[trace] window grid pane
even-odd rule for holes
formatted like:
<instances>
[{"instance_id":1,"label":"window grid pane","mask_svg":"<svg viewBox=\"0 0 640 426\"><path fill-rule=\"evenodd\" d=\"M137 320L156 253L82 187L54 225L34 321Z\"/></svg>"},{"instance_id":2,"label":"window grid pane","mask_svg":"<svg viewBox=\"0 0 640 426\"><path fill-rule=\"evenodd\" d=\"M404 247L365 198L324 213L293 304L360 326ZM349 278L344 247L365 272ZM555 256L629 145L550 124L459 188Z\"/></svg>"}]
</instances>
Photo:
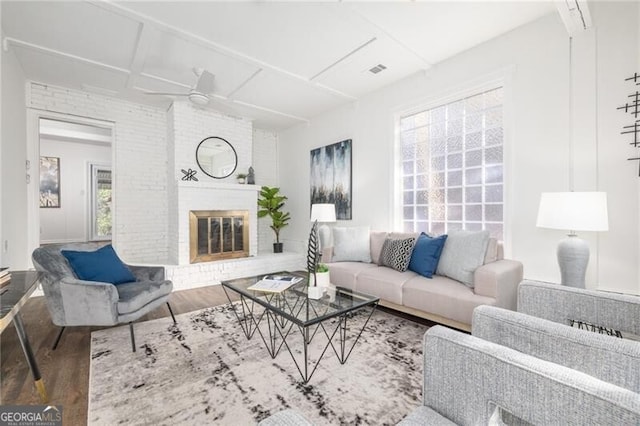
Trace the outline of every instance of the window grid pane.
<instances>
[{"instance_id":1,"label":"window grid pane","mask_svg":"<svg viewBox=\"0 0 640 426\"><path fill-rule=\"evenodd\" d=\"M401 157L403 227L405 231L426 231L439 234L462 228L470 230L488 229L494 238L503 239L504 204L503 105L503 90L501 87L401 118L399 122Z\"/></svg>"}]
</instances>

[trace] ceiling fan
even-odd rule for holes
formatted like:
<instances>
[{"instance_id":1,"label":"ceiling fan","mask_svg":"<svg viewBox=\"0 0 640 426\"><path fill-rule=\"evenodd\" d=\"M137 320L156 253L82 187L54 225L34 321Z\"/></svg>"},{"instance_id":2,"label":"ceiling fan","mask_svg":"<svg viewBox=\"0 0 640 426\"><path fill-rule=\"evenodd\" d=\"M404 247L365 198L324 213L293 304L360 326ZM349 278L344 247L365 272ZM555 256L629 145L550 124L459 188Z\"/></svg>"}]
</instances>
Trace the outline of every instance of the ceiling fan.
<instances>
[{"instance_id":1,"label":"ceiling fan","mask_svg":"<svg viewBox=\"0 0 640 426\"><path fill-rule=\"evenodd\" d=\"M203 106L209 104L210 96L213 92L214 84L214 74L204 69L194 68L193 70L198 78L195 86L187 93L176 93L154 92L143 92L146 94L153 95L176 96L186 96L192 103Z\"/></svg>"}]
</instances>

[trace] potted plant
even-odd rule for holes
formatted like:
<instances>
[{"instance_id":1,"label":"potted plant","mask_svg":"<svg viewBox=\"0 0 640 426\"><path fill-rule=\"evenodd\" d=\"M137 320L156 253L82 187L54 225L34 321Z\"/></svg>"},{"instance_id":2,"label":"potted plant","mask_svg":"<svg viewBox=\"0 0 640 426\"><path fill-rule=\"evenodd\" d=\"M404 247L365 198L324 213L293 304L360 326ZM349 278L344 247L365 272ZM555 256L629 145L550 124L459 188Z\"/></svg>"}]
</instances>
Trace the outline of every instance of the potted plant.
<instances>
[{"instance_id":1,"label":"potted plant","mask_svg":"<svg viewBox=\"0 0 640 426\"><path fill-rule=\"evenodd\" d=\"M258 198L258 210L257 214L259 218L270 216L272 223L270 227L274 232L276 237L276 241L273 245L274 249L274 253L281 253L283 250L283 245L279 240L279 234L281 229L288 225L290 218L290 213L281 211L288 197L279 194L279 188L275 187L262 186Z\"/></svg>"},{"instance_id":2,"label":"potted plant","mask_svg":"<svg viewBox=\"0 0 640 426\"><path fill-rule=\"evenodd\" d=\"M243 184L245 183L247 176L247 174L242 173L238 173L236 176L238 183Z\"/></svg>"},{"instance_id":3,"label":"potted plant","mask_svg":"<svg viewBox=\"0 0 640 426\"><path fill-rule=\"evenodd\" d=\"M312 286L316 285L320 287L329 287L330 283L330 278L329 267L323 263L319 263L316 268L315 274L310 274L310 281L309 285Z\"/></svg>"}]
</instances>

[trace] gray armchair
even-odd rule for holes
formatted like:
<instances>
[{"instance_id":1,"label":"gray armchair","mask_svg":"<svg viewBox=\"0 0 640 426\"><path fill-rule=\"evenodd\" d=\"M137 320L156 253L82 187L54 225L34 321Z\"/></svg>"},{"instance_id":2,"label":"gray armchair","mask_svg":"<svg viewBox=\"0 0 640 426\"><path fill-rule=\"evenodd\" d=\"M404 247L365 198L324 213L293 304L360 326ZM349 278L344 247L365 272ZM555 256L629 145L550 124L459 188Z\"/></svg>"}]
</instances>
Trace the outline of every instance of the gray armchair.
<instances>
[{"instance_id":1,"label":"gray armchair","mask_svg":"<svg viewBox=\"0 0 640 426\"><path fill-rule=\"evenodd\" d=\"M62 327L56 338L53 348L55 351L66 326L108 326L129 323L132 346L132 350L136 352L133 322L162 304L166 303L174 323L176 322L168 299L173 287L172 282L164 279L164 267L128 266L137 281L117 285L101 282L81 280L77 278L66 259L60 250L87 251L95 251L104 245L99 243L48 244L33 251L32 257L35 268L44 273L41 281L48 309L54 324Z\"/></svg>"},{"instance_id":2,"label":"gray armchair","mask_svg":"<svg viewBox=\"0 0 640 426\"><path fill-rule=\"evenodd\" d=\"M440 326L434 326L426 332L424 342L424 363L423 404L407 416L400 425L461 425L498 424L502 421L518 424L564 424L568 425L599 424L633 425L640 424L640 394L561 365L546 361L485 340Z\"/></svg>"},{"instance_id":3,"label":"gray armchair","mask_svg":"<svg viewBox=\"0 0 640 426\"><path fill-rule=\"evenodd\" d=\"M523 280L518 287L518 294L517 311L526 314L567 325L572 325L576 323L607 332L620 332L619 335L630 334L640 338L640 297L633 295L583 289L529 280Z\"/></svg>"},{"instance_id":4,"label":"gray armchair","mask_svg":"<svg viewBox=\"0 0 640 426\"><path fill-rule=\"evenodd\" d=\"M533 356L537 358L577 370L604 381L630 390L640 395L640 342L629 339L615 338L625 335L640 335L640 297L577 288L526 280L519 285L518 313L486 305L478 307L473 312L472 335ZM599 333L577 328L578 324L589 324L588 330L603 331Z\"/></svg>"}]
</instances>

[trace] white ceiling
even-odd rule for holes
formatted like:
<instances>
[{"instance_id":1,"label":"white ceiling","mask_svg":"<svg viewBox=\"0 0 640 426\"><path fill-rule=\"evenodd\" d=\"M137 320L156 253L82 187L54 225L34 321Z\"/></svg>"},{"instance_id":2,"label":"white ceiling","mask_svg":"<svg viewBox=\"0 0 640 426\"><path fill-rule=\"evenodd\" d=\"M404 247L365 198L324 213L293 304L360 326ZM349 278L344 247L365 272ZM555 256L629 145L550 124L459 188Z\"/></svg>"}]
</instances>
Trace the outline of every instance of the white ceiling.
<instances>
[{"instance_id":1,"label":"white ceiling","mask_svg":"<svg viewBox=\"0 0 640 426\"><path fill-rule=\"evenodd\" d=\"M474 46L556 10L553 1L537 1L315 2L227 2L147 1L143 2L61 1L31 2L1 1L4 47L14 51L29 80L101 93L141 103L166 107L177 97L146 95L144 91L187 92L196 83L193 67L207 69L215 75L214 97L208 108L253 119L256 127L278 130L292 126L433 65ZM381 63L388 68L376 75L367 70Z\"/></svg>"}]
</instances>

